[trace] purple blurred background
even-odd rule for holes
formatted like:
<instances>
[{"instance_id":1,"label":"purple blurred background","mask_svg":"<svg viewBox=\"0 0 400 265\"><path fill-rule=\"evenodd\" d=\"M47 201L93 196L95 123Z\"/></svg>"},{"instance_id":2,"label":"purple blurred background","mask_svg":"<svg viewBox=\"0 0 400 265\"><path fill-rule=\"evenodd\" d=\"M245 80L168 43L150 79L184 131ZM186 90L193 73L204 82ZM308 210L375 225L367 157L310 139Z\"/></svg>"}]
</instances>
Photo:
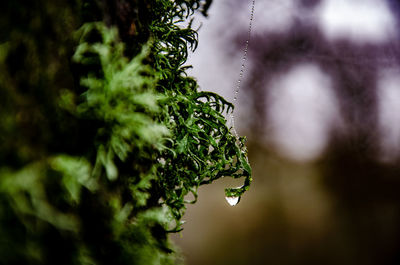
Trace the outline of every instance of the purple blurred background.
<instances>
[{"instance_id":1,"label":"purple blurred background","mask_svg":"<svg viewBox=\"0 0 400 265\"><path fill-rule=\"evenodd\" d=\"M250 159L253 169L253 185L237 206L231 207L224 199L224 188L238 184L226 179L200 189L198 204L188 206L184 231L173 239L181 247L187 265L252 264L290 265L305 264L343 265L365 264L400 264L400 46L399 25L400 21L399 2L390 0L256 0L252 34L243 82L236 104L235 123L240 134L247 135ZM191 74L197 78L202 90L216 91L232 102L239 73L251 10L251 0L214 0L207 19L198 15L194 26L201 24L199 49L190 57L189 63L194 66Z\"/></svg>"}]
</instances>

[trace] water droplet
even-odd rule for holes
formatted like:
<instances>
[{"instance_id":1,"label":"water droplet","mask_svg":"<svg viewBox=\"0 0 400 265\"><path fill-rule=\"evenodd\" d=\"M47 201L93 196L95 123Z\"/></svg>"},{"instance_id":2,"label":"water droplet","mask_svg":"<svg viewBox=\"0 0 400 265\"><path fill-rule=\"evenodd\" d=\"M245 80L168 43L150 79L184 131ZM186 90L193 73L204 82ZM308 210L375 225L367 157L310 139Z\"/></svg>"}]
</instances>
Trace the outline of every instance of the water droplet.
<instances>
[{"instance_id":1,"label":"water droplet","mask_svg":"<svg viewBox=\"0 0 400 265\"><path fill-rule=\"evenodd\" d=\"M225 197L226 201L230 204L228 205L234 206L238 204L240 200L240 196L238 197L233 196L229 197Z\"/></svg>"}]
</instances>

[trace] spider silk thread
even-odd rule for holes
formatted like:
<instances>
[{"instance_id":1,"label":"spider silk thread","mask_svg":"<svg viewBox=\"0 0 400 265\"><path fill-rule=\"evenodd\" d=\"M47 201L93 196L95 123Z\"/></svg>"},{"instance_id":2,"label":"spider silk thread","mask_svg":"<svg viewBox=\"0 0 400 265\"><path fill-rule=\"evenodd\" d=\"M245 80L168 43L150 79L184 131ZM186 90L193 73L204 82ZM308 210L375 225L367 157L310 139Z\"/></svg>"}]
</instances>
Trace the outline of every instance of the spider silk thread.
<instances>
[{"instance_id":1,"label":"spider silk thread","mask_svg":"<svg viewBox=\"0 0 400 265\"><path fill-rule=\"evenodd\" d=\"M235 104L237 101L242 82L245 69L245 65L247 58L248 50L249 46L252 27L254 16L255 4L255 0L252 0L251 10L249 24L247 33L247 37L245 43L244 51L241 60L242 63L240 68L239 77L237 81L236 88L234 94L233 103ZM232 128L232 130L236 138L239 138L238 134L235 127L235 120L234 111L232 110L230 117Z\"/></svg>"}]
</instances>

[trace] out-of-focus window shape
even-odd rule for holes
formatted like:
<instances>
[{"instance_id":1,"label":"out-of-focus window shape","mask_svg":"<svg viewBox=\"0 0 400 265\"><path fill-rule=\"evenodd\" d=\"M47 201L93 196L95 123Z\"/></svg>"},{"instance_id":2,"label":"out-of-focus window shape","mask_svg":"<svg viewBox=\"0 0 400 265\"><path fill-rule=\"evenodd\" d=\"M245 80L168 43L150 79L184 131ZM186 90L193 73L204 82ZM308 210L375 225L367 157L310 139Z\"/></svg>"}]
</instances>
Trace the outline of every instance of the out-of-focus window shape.
<instances>
[{"instance_id":1,"label":"out-of-focus window shape","mask_svg":"<svg viewBox=\"0 0 400 265\"><path fill-rule=\"evenodd\" d=\"M327 38L331 40L342 39L348 40L360 44L369 43L376 44L380 44L389 40L397 32L396 22L395 18L389 8L386 1L380 0L323 0L318 11L319 22L322 31Z\"/></svg>"},{"instance_id":2,"label":"out-of-focus window shape","mask_svg":"<svg viewBox=\"0 0 400 265\"><path fill-rule=\"evenodd\" d=\"M332 81L328 75L321 71L319 67L312 64L307 63L293 66L289 71L276 78L271 85L268 105L269 109L268 113L271 126L273 140L281 152L289 158L305 162L316 158L321 154L327 144L330 130L334 121L338 117L336 100L335 96L332 92Z\"/></svg>"},{"instance_id":3,"label":"out-of-focus window shape","mask_svg":"<svg viewBox=\"0 0 400 265\"><path fill-rule=\"evenodd\" d=\"M393 162L400 155L400 69L388 69L384 70L380 73L377 90L379 116L380 140L381 155L380 158L386 162Z\"/></svg>"},{"instance_id":4,"label":"out-of-focus window shape","mask_svg":"<svg viewBox=\"0 0 400 265\"><path fill-rule=\"evenodd\" d=\"M199 200L196 211L188 206L188 221L181 244L188 255L188 265L203 265L261 265L266 264L299 265L321 264L334 265L400 265L400 146L400 0L256 0L254 20L244 75L235 110L235 124L239 134L247 136L254 181L250 191L237 207L230 207L216 190L204 189L206 201ZM216 91L231 101L234 96L247 34L252 0L215 0L200 32L199 48L189 63L194 65L193 72L203 89Z\"/></svg>"},{"instance_id":5,"label":"out-of-focus window shape","mask_svg":"<svg viewBox=\"0 0 400 265\"><path fill-rule=\"evenodd\" d=\"M295 21L295 19L298 15L299 10L296 7L296 0L273 0L271 1L261 1L257 2L257 24L255 24L255 33L259 33L263 34L268 33L276 33L280 32L282 33L290 29ZM246 20L241 21L243 25L246 25ZM248 19L247 17L244 18Z\"/></svg>"}]
</instances>

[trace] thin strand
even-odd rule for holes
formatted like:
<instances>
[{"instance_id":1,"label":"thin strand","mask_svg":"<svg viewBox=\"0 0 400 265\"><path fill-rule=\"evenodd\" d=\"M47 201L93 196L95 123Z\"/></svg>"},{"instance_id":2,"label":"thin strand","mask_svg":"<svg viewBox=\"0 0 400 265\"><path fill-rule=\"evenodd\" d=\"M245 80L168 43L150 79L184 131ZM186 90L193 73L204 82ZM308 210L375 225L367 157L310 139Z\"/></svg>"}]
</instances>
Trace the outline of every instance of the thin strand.
<instances>
[{"instance_id":1,"label":"thin strand","mask_svg":"<svg viewBox=\"0 0 400 265\"><path fill-rule=\"evenodd\" d=\"M245 63L247 59L248 50L250 41L250 37L252 28L253 18L254 18L255 0L252 0L252 4L250 18L246 41L243 55L242 60L239 76L234 94L233 103L237 103L238 95L240 90L243 77L245 68ZM232 111L230 115L231 122L232 126L232 130L236 138L239 138L238 134L235 127L235 122L234 111Z\"/></svg>"}]
</instances>

